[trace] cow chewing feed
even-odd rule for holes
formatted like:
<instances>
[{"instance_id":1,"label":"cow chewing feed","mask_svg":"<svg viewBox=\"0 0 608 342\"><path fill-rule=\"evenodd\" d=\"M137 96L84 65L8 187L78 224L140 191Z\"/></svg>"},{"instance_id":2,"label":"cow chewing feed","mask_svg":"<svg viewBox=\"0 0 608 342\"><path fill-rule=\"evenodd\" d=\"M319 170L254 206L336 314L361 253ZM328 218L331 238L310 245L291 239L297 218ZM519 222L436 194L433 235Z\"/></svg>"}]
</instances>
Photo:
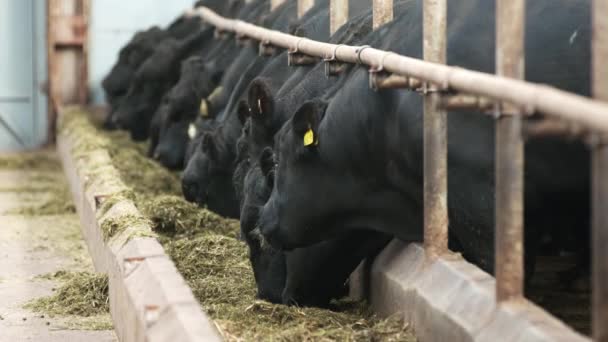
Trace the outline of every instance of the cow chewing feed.
<instances>
[{"instance_id":1,"label":"cow chewing feed","mask_svg":"<svg viewBox=\"0 0 608 342\"><path fill-rule=\"evenodd\" d=\"M389 234L406 241L420 241L422 236L422 100L419 95L401 90L381 90L375 93L369 89L367 70L357 69L333 98L309 101L300 107L275 138L277 161L272 194L262 210L259 225L262 233L274 248L289 250L326 240L344 232L364 227ZM494 261L494 127L492 119L465 113L449 113L448 118L449 130L449 193L450 243L459 247L465 257L492 274ZM564 141L547 143L530 141L526 147L525 239L526 245L526 273L532 274L539 232L553 232L554 227L544 220L549 215L556 222L576 214L578 222L584 222L589 195L588 154L582 144ZM536 1L527 3L528 18L537 18L539 12L550 21L526 20L526 79L589 96L589 1L573 1ZM495 12L493 1L463 0L450 3L448 17L448 63L489 73L494 72L494 18L486 14ZM418 58L422 57L422 1L402 3L411 9L377 31L383 38L379 48ZM577 48L570 47L566 38L574 29L578 29ZM311 128L318 143L305 146L304 137ZM583 241L587 232L578 230L576 234ZM566 211L554 211L556 203ZM546 63L557 59L560 63Z\"/></svg>"}]
</instances>

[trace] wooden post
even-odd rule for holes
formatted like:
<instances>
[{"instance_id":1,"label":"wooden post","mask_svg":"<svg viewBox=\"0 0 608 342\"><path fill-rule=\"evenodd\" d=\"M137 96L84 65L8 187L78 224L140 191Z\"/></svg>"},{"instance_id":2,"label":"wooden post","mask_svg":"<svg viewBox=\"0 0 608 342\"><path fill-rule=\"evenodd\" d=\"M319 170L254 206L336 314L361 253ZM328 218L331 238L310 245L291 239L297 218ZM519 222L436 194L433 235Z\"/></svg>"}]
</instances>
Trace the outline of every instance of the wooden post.
<instances>
[{"instance_id":1,"label":"wooden post","mask_svg":"<svg viewBox=\"0 0 608 342\"><path fill-rule=\"evenodd\" d=\"M49 78L48 85L49 107L49 136L52 142L54 138L56 109L63 104L76 104L85 105L88 100L88 30L89 0L71 0L67 1L49 0L47 4L47 58Z\"/></svg>"},{"instance_id":2,"label":"wooden post","mask_svg":"<svg viewBox=\"0 0 608 342\"><path fill-rule=\"evenodd\" d=\"M314 6L314 0L298 0L297 12L298 18L300 18L309 10Z\"/></svg>"},{"instance_id":3,"label":"wooden post","mask_svg":"<svg viewBox=\"0 0 608 342\"><path fill-rule=\"evenodd\" d=\"M381 26L393 20L393 0L373 0L373 29L375 30Z\"/></svg>"},{"instance_id":4,"label":"wooden post","mask_svg":"<svg viewBox=\"0 0 608 342\"><path fill-rule=\"evenodd\" d=\"M503 105L497 108L495 168L496 175L495 228L495 263L496 293L497 301L500 302L519 297L523 295L524 272L523 265L523 249L524 171L524 144L522 136L522 121L519 108L512 106ZM496 10L496 71L498 75L518 79L524 79L524 60L525 0L498 0Z\"/></svg>"},{"instance_id":5,"label":"wooden post","mask_svg":"<svg viewBox=\"0 0 608 342\"><path fill-rule=\"evenodd\" d=\"M441 98L440 89L427 84L424 102L424 178L423 186L424 193L424 245L429 253L439 254L448 250L448 244L447 169L447 122L446 111L440 108ZM444 64L446 63L446 33L447 5L446 0L425 0L423 10L423 46L424 60Z\"/></svg>"},{"instance_id":6,"label":"wooden post","mask_svg":"<svg viewBox=\"0 0 608 342\"><path fill-rule=\"evenodd\" d=\"M592 157L592 263L592 323L594 340L598 342L608 342L608 249L606 245L608 241L608 182L606 178L608 174L608 146L605 140L598 138L597 144L593 146ZM592 14L593 12L593 60L592 64L593 78L593 94L598 100L608 101L608 66L605 62L608 58L608 0L594 0Z\"/></svg>"},{"instance_id":7,"label":"wooden post","mask_svg":"<svg viewBox=\"0 0 608 342\"><path fill-rule=\"evenodd\" d=\"M332 35L343 25L348 21L349 15L349 7L348 0L331 0L330 5L330 35Z\"/></svg>"}]
</instances>

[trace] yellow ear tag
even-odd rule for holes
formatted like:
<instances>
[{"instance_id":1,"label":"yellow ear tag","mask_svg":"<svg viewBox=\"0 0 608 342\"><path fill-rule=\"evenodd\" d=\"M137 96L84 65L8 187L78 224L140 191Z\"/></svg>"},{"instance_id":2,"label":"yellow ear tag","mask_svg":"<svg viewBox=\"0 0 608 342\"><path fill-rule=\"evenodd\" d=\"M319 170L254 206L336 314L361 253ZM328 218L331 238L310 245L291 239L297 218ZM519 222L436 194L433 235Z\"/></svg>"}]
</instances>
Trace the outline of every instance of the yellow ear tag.
<instances>
[{"instance_id":1,"label":"yellow ear tag","mask_svg":"<svg viewBox=\"0 0 608 342\"><path fill-rule=\"evenodd\" d=\"M191 141L196 136L197 130L195 125L191 123L189 126L188 131L188 135Z\"/></svg>"},{"instance_id":2,"label":"yellow ear tag","mask_svg":"<svg viewBox=\"0 0 608 342\"><path fill-rule=\"evenodd\" d=\"M206 99L202 99L200 105L199 110L199 114L203 117L208 117L209 113L208 112L208 108Z\"/></svg>"},{"instance_id":3,"label":"yellow ear tag","mask_svg":"<svg viewBox=\"0 0 608 342\"><path fill-rule=\"evenodd\" d=\"M221 95L223 91L223 87L219 86L220 87L216 87L213 91L207 98L208 101L213 101L215 97L219 96Z\"/></svg>"},{"instance_id":4,"label":"yellow ear tag","mask_svg":"<svg viewBox=\"0 0 608 342\"><path fill-rule=\"evenodd\" d=\"M309 128L307 132L305 134L303 139L304 145L305 146L309 146L313 144L314 142L314 132Z\"/></svg>"}]
</instances>

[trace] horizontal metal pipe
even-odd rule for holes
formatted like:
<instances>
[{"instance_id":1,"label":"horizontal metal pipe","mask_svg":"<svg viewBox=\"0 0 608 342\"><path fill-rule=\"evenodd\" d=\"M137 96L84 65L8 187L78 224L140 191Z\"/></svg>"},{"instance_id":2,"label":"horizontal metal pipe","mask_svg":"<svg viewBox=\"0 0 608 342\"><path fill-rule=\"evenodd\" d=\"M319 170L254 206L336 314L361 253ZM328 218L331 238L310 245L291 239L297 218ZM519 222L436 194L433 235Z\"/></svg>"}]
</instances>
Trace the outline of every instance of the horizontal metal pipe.
<instances>
[{"instance_id":1,"label":"horizontal metal pipe","mask_svg":"<svg viewBox=\"0 0 608 342\"><path fill-rule=\"evenodd\" d=\"M417 78L443 87L507 102L523 108L526 112L537 111L564 119L578 122L592 129L608 132L608 103L593 100L586 97L556 89L552 87L460 68L420 60L373 48L331 44L294 36L277 31L267 29L238 20L224 18L205 7L187 11L187 15L197 15L210 24L224 30L237 32L259 41L267 40L274 45L285 49L298 48L300 52L317 57L331 57L334 52L337 60L352 63L361 63L372 66L382 65L386 71Z\"/></svg>"},{"instance_id":2,"label":"horizontal metal pipe","mask_svg":"<svg viewBox=\"0 0 608 342\"><path fill-rule=\"evenodd\" d=\"M556 137L571 139L586 139L589 133L588 130L584 129L580 124L572 123L557 119L545 119L541 120L531 120L523 123L523 135L525 139Z\"/></svg>"},{"instance_id":3,"label":"horizontal metal pipe","mask_svg":"<svg viewBox=\"0 0 608 342\"><path fill-rule=\"evenodd\" d=\"M491 100L486 98L473 95L458 94L456 95L446 95L443 97L440 105L444 108L448 110L452 110L456 111L463 110L473 110L481 112L486 112L492 110L495 106L495 102Z\"/></svg>"}]
</instances>

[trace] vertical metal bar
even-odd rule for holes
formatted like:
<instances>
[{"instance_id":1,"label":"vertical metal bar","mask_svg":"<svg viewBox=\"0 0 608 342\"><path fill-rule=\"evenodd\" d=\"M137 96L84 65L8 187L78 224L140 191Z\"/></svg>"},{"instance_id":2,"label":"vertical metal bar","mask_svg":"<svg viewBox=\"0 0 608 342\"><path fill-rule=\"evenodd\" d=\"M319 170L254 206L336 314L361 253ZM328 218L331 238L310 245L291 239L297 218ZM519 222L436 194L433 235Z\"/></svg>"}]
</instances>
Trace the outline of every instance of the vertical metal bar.
<instances>
[{"instance_id":1,"label":"vertical metal bar","mask_svg":"<svg viewBox=\"0 0 608 342\"><path fill-rule=\"evenodd\" d=\"M297 12L298 18L302 17L308 10L314 6L314 0L298 0L297 8Z\"/></svg>"},{"instance_id":2,"label":"vertical metal bar","mask_svg":"<svg viewBox=\"0 0 608 342\"><path fill-rule=\"evenodd\" d=\"M424 98L424 180L423 184L424 194L424 244L428 252L438 254L447 251L448 239L447 178L447 121L446 112L439 107L441 95L438 90L431 86L426 86L427 92ZM444 64L446 63L446 32L447 4L446 0L425 0L423 8L423 37L424 60Z\"/></svg>"},{"instance_id":3,"label":"vertical metal bar","mask_svg":"<svg viewBox=\"0 0 608 342\"><path fill-rule=\"evenodd\" d=\"M375 30L379 27L393 20L393 0L373 0L373 29Z\"/></svg>"},{"instance_id":4,"label":"vertical metal bar","mask_svg":"<svg viewBox=\"0 0 608 342\"><path fill-rule=\"evenodd\" d=\"M330 5L330 35L332 35L343 25L348 21L349 13L349 7L348 0L331 0Z\"/></svg>"},{"instance_id":5,"label":"vertical metal bar","mask_svg":"<svg viewBox=\"0 0 608 342\"><path fill-rule=\"evenodd\" d=\"M594 340L598 342L608 342L608 249L606 245L608 241L608 182L606 178L608 174L608 146L605 141L601 141L592 151L592 265L592 323ZM593 89L594 97L604 101L608 101L608 65L606 61L608 57L608 0L594 0L592 14L593 12Z\"/></svg>"},{"instance_id":6,"label":"vertical metal bar","mask_svg":"<svg viewBox=\"0 0 608 342\"><path fill-rule=\"evenodd\" d=\"M270 6L271 11L275 9L275 8L279 6L284 2L286 1L284 0L271 0L271 8Z\"/></svg>"},{"instance_id":7,"label":"vertical metal bar","mask_svg":"<svg viewBox=\"0 0 608 342\"><path fill-rule=\"evenodd\" d=\"M524 271L523 266L523 221L524 199L524 145L521 132L522 119L519 114L520 109L512 106L504 105L497 109L496 138L495 170L496 174L495 224L495 259L496 297L499 302L522 296L523 292ZM520 79L524 79L524 54L525 0L498 0L496 4L496 71L498 75Z\"/></svg>"}]
</instances>

